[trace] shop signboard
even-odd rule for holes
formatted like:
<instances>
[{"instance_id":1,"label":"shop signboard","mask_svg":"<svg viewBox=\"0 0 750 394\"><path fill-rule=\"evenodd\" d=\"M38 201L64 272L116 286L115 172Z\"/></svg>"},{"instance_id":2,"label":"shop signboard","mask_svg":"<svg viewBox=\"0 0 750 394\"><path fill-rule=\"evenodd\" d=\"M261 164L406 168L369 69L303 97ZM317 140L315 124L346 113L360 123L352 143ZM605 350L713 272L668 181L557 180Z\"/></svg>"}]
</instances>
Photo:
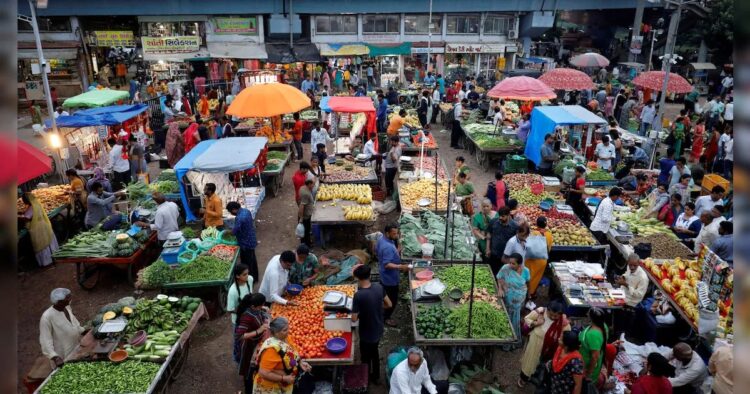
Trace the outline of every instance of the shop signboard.
<instances>
[{"instance_id":1,"label":"shop signboard","mask_svg":"<svg viewBox=\"0 0 750 394\"><path fill-rule=\"evenodd\" d=\"M215 34L229 34L252 35L258 35L257 21L256 17L235 18L221 17L212 18L213 32Z\"/></svg>"},{"instance_id":2,"label":"shop signboard","mask_svg":"<svg viewBox=\"0 0 750 394\"><path fill-rule=\"evenodd\" d=\"M426 53L435 54L441 54L445 53L445 48L443 47L429 47L431 48L423 47L417 47L419 48L412 47L410 51L414 54L428 54Z\"/></svg>"},{"instance_id":3,"label":"shop signboard","mask_svg":"<svg viewBox=\"0 0 750 394\"><path fill-rule=\"evenodd\" d=\"M630 49L630 53L635 54L639 54L642 52L642 48L644 39L644 36L633 36L631 42Z\"/></svg>"},{"instance_id":4,"label":"shop signboard","mask_svg":"<svg viewBox=\"0 0 750 394\"><path fill-rule=\"evenodd\" d=\"M470 44L446 44L445 49L445 53L466 53L470 54L487 53L504 53L505 49L505 45L501 44Z\"/></svg>"},{"instance_id":5,"label":"shop signboard","mask_svg":"<svg viewBox=\"0 0 750 394\"><path fill-rule=\"evenodd\" d=\"M175 36L171 37L142 37L143 54L159 54L182 53L199 52L201 40L199 36Z\"/></svg>"},{"instance_id":6,"label":"shop signboard","mask_svg":"<svg viewBox=\"0 0 750 394\"><path fill-rule=\"evenodd\" d=\"M132 31L94 31L93 34L95 41L95 45L101 47L136 47L136 42Z\"/></svg>"}]
</instances>

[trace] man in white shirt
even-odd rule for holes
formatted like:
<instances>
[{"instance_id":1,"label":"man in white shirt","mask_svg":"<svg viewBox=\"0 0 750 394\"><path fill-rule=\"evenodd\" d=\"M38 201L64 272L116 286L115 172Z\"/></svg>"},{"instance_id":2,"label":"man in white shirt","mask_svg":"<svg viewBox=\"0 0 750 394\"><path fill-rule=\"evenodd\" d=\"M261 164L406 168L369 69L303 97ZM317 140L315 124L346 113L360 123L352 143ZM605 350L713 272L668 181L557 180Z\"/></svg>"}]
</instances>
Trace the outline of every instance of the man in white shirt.
<instances>
[{"instance_id":1,"label":"man in white shirt","mask_svg":"<svg viewBox=\"0 0 750 394\"><path fill-rule=\"evenodd\" d=\"M311 153L313 154L317 153L317 144L323 144L325 145L329 142L335 141L330 136L325 128L321 127L319 121L315 120L313 123L313 127L311 133Z\"/></svg>"},{"instance_id":2,"label":"man in white shirt","mask_svg":"<svg viewBox=\"0 0 750 394\"><path fill-rule=\"evenodd\" d=\"M675 369L675 377L669 378L668 379L672 386L674 392L696 392L700 394L703 383L707 376L707 367L699 355L687 344L683 342L679 342L673 348L671 355L667 355Z\"/></svg>"},{"instance_id":3,"label":"man in white shirt","mask_svg":"<svg viewBox=\"0 0 750 394\"><path fill-rule=\"evenodd\" d=\"M454 106L453 111L454 118L452 124L451 136L450 143L451 141L450 147L454 149L459 149L459 141L463 133L460 122L462 118L463 112L463 108L468 104L468 100L464 98L459 98L458 103Z\"/></svg>"},{"instance_id":4,"label":"man in white shirt","mask_svg":"<svg viewBox=\"0 0 750 394\"><path fill-rule=\"evenodd\" d=\"M597 162L598 166L604 170L609 171L612 165L612 161L615 157L616 153L616 149L614 145L610 143L610 138L607 134L602 137L602 142L597 144L594 153L597 158Z\"/></svg>"},{"instance_id":5,"label":"man in white shirt","mask_svg":"<svg viewBox=\"0 0 750 394\"><path fill-rule=\"evenodd\" d=\"M698 197L695 202L695 215L700 216L704 212L710 212L715 205L724 205L722 198L725 191L723 187L717 185L713 187L710 194L708 195Z\"/></svg>"},{"instance_id":6,"label":"man in white shirt","mask_svg":"<svg viewBox=\"0 0 750 394\"><path fill-rule=\"evenodd\" d=\"M613 187L610 191L608 197L602 200L596 210L594 217L590 226L590 230L595 234L599 240L604 239L604 235L609 231L610 225L613 219L614 201L622 195L622 190L618 187Z\"/></svg>"},{"instance_id":7,"label":"man in white shirt","mask_svg":"<svg viewBox=\"0 0 750 394\"><path fill-rule=\"evenodd\" d=\"M71 290L64 288L56 288L51 292L50 299L52 304L41 316L39 328L40 333L39 337L42 353L54 363L55 367L59 367L73 355L76 348L80 342L81 336L85 331L75 316L74 316L70 307L71 295Z\"/></svg>"},{"instance_id":8,"label":"man in white shirt","mask_svg":"<svg viewBox=\"0 0 750 394\"><path fill-rule=\"evenodd\" d=\"M69 113L62 108L64 107L58 106L53 114L54 118L56 119L60 116L69 116Z\"/></svg>"},{"instance_id":9,"label":"man in white shirt","mask_svg":"<svg viewBox=\"0 0 750 394\"><path fill-rule=\"evenodd\" d=\"M178 220L180 215L178 206L174 202L168 201L162 193L158 192L152 193L152 198L157 205L156 212L154 216L154 223L151 224L141 221L134 223L144 228L149 228L157 232L157 239L163 244L167 239L169 234L179 230Z\"/></svg>"},{"instance_id":10,"label":"man in white shirt","mask_svg":"<svg viewBox=\"0 0 750 394\"><path fill-rule=\"evenodd\" d=\"M131 181L130 161L124 158L123 157L123 152L125 141L119 138L116 142L110 141L111 148L109 155L109 164L113 172L114 183L115 183L114 189L117 190L123 187Z\"/></svg>"},{"instance_id":11,"label":"man in white shirt","mask_svg":"<svg viewBox=\"0 0 750 394\"><path fill-rule=\"evenodd\" d=\"M462 88L458 93L458 98L459 102L466 98L466 93L465 89Z\"/></svg>"},{"instance_id":12,"label":"man in white shirt","mask_svg":"<svg viewBox=\"0 0 750 394\"><path fill-rule=\"evenodd\" d=\"M294 301L289 301L282 297L286 290L288 283L289 271L296 260L296 256L294 252L290 251L285 251L278 255L274 256L269 262L265 271L258 291L266 297L267 303L277 303L283 305L299 305Z\"/></svg>"},{"instance_id":13,"label":"man in white shirt","mask_svg":"<svg viewBox=\"0 0 750 394\"><path fill-rule=\"evenodd\" d=\"M625 273L615 281L616 283L623 287L626 297L626 305L633 307L637 306L642 300L648 288L649 282L648 276L644 270L640 265L640 257L634 253L628 257L627 263L628 267Z\"/></svg>"},{"instance_id":14,"label":"man in white shirt","mask_svg":"<svg viewBox=\"0 0 750 394\"><path fill-rule=\"evenodd\" d=\"M408 351L407 359L404 360L395 367L390 378L390 389L389 394L417 394L421 393L423 388L430 394L437 394L437 389L430 377L428 367L423 354L422 350L416 347L412 347Z\"/></svg>"},{"instance_id":15,"label":"man in white shirt","mask_svg":"<svg viewBox=\"0 0 750 394\"><path fill-rule=\"evenodd\" d=\"M697 253L700 251L700 245L703 244L707 247L710 247L715 240L719 238L719 227L721 222L725 220L721 215L721 211L723 214L723 206L716 205L711 210L711 212L704 212L700 216L700 220L703 226L694 241L694 252Z\"/></svg>"},{"instance_id":16,"label":"man in white shirt","mask_svg":"<svg viewBox=\"0 0 750 394\"><path fill-rule=\"evenodd\" d=\"M730 74L723 78L721 82L722 86L721 93L722 96L728 92L733 86L733 76Z\"/></svg>"}]
</instances>

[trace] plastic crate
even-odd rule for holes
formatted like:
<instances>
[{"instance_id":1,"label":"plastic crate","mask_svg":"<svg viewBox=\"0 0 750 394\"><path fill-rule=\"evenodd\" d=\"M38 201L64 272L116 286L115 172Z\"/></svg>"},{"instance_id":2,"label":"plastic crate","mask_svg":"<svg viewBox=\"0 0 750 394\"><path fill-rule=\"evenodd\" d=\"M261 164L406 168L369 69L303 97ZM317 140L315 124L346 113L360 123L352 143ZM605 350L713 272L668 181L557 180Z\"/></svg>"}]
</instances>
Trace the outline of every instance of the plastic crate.
<instances>
[{"instance_id":1,"label":"plastic crate","mask_svg":"<svg viewBox=\"0 0 750 394\"><path fill-rule=\"evenodd\" d=\"M725 191L729 191L730 186L730 182L724 178L719 175L715 174L706 174L703 179L701 186L702 186L701 195L710 194L711 190L716 186L721 186Z\"/></svg>"}]
</instances>

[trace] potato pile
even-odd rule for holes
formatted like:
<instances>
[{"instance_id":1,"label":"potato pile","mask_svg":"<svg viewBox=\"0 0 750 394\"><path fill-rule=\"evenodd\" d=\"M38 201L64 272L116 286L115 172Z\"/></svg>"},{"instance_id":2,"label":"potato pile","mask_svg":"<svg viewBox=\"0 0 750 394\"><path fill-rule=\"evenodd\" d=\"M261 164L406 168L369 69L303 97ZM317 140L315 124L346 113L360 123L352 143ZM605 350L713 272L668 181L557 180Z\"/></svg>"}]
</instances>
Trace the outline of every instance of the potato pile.
<instances>
[{"instance_id":1,"label":"potato pile","mask_svg":"<svg viewBox=\"0 0 750 394\"><path fill-rule=\"evenodd\" d=\"M438 210L447 210L447 202L449 191L447 181L438 181L437 203L435 200L435 180L420 180L415 182L399 185L400 203L403 208L413 210L422 209L418 204L418 201L423 198L430 198L431 204L423 209Z\"/></svg>"},{"instance_id":2,"label":"potato pile","mask_svg":"<svg viewBox=\"0 0 750 394\"><path fill-rule=\"evenodd\" d=\"M63 205L67 204L70 200L69 194L71 190L70 185L64 184L66 185L59 185L33 190L31 192L39 201L48 213L53 210ZM18 198L17 203L17 208L18 212L23 212L25 208L21 198Z\"/></svg>"}]
</instances>

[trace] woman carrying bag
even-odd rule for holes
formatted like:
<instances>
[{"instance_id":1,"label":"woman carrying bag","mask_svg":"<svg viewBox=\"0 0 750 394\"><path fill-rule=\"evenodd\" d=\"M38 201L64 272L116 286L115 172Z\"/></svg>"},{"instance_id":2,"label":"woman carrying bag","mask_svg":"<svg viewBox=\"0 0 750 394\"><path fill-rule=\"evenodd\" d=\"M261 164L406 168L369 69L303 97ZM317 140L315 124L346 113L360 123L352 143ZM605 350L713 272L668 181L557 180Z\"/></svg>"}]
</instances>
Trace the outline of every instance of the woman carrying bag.
<instances>
[{"instance_id":1,"label":"woman carrying bag","mask_svg":"<svg viewBox=\"0 0 750 394\"><path fill-rule=\"evenodd\" d=\"M528 289L531 299L535 294L538 286L542 278L547 265L549 253L553 244L553 240L551 232L547 228L547 219L543 215L537 218L536 223L538 230L532 232L526 242L526 252L524 265L530 270L530 279Z\"/></svg>"},{"instance_id":2,"label":"woman carrying bag","mask_svg":"<svg viewBox=\"0 0 750 394\"><path fill-rule=\"evenodd\" d=\"M571 330L569 322L566 316L563 312L564 308L560 302L552 301L547 308L538 308L530 312L524 319L522 330L528 332L528 340L521 361L521 370L520 377L517 383L519 387L524 387L538 367L544 367L544 363L551 360L557 349L563 334Z\"/></svg>"}]
</instances>

